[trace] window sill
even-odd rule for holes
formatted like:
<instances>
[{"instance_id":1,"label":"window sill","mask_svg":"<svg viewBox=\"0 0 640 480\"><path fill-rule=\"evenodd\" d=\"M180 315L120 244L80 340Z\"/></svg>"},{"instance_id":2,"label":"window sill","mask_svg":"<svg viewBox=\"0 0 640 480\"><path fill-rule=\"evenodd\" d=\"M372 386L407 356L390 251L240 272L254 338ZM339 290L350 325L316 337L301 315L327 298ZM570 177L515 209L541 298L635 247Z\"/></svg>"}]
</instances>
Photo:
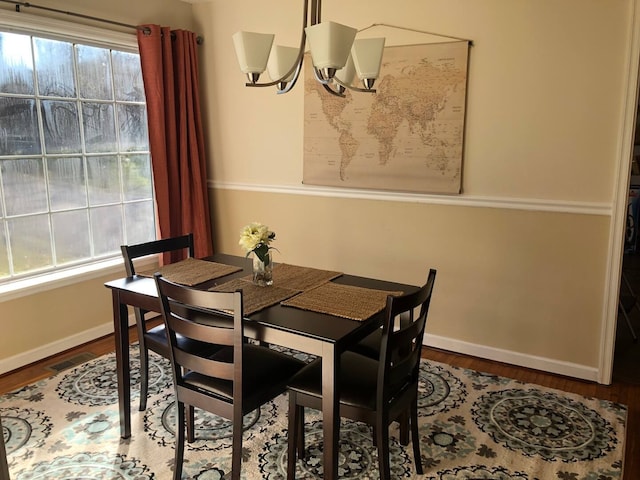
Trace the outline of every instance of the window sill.
<instances>
[{"instance_id":1,"label":"window sill","mask_svg":"<svg viewBox=\"0 0 640 480\"><path fill-rule=\"evenodd\" d=\"M14 281L8 283L0 286L0 303L74 284L112 274L117 274L124 276L124 266L122 257L111 259L77 267ZM141 266L157 264L157 259L154 255L136 262L136 267Z\"/></svg>"}]
</instances>

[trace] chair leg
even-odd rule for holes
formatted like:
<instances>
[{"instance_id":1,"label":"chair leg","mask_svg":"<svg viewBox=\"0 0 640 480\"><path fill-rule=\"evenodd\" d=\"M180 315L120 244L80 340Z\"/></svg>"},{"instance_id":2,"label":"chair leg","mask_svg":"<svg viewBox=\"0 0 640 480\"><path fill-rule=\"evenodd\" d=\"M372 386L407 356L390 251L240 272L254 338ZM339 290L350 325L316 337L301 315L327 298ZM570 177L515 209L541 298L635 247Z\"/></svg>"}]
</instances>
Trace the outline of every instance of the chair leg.
<instances>
[{"instance_id":1,"label":"chair leg","mask_svg":"<svg viewBox=\"0 0 640 480\"><path fill-rule=\"evenodd\" d=\"M409 444L409 416L408 412L403 412L398 419L399 425L399 436L401 445L406 446Z\"/></svg>"},{"instance_id":2,"label":"chair leg","mask_svg":"<svg viewBox=\"0 0 640 480\"><path fill-rule=\"evenodd\" d=\"M234 412L232 440L232 463L231 480L240 480L242 465L242 446L243 424L243 417L241 412L234 406Z\"/></svg>"},{"instance_id":3,"label":"chair leg","mask_svg":"<svg viewBox=\"0 0 640 480\"><path fill-rule=\"evenodd\" d=\"M375 438L375 442L377 446L378 454L380 480L391 480L390 471L389 446L389 434L388 423L379 422L375 429L376 433Z\"/></svg>"},{"instance_id":4,"label":"chair leg","mask_svg":"<svg viewBox=\"0 0 640 480\"><path fill-rule=\"evenodd\" d=\"M186 411L186 419L187 439L187 443L191 443L195 442L195 408L191 405L185 405Z\"/></svg>"},{"instance_id":5,"label":"chair leg","mask_svg":"<svg viewBox=\"0 0 640 480\"><path fill-rule=\"evenodd\" d=\"M304 406L297 406L297 412L296 412L298 427L297 437L297 441L298 459L305 459L305 437L304 433L305 415Z\"/></svg>"},{"instance_id":6,"label":"chair leg","mask_svg":"<svg viewBox=\"0 0 640 480\"><path fill-rule=\"evenodd\" d=\"M139 342L140 352L140 388L139 411L143 411L146 409L148 392L148 381L149 383L148 374L148 370L149 354L147 349L142 341Z\"/></svg>"},{"instance_id":7,"label":"chair leg","mask_svg":"<svg viewBox=\"0 0 640 480\"><path fill-rule=\"evenodd\" d=\"M420 445L419 434L418 422L417 409L417 398L412 402L410 416L411 417L410 422L412 437L414 460L417 474L422 475L423 473L422 465L421 460Z\"/></svg>"},{"instance_id":8,"label":"chair leg","mask_svg":"<svg viewBox=\"0 0 640 480\"><path fill-rule=\"evenodd\" d=\"M182 476L183 459L184 453L185 431L185 420L184 403L176 401L177 416L176 435L175 434L176 442L175 450L174 471L174 480L180 480Z\"/></svg>"},{"instance_id":9,"label":"chair leg","mask_svg":"<svg viewBox=\"0 0 640 480\"><path fill-rule=\"evenodd\" d=\"M299 446L299 441L300 431L299 426L300 420L298 417L299 408L296 404L295 396L295 392L289 392L288 428L288 440L287 453L288 457L287 462L287 480L295 480L296 458L296 451Z\"/></svg>"}]
</instances>

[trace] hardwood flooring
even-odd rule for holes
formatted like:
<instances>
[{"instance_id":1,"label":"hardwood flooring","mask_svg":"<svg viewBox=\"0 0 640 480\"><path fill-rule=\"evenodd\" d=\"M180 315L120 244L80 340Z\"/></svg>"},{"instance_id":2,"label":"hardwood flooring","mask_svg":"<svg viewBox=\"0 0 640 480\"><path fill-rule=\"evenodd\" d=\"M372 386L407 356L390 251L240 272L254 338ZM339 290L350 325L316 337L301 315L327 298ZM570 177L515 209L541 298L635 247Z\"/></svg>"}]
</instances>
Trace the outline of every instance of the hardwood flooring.
<instances>
[{"instance_id":1,"label":"hardwood flooring","mask_svg":"<svg viewBox=\"0 0 640 480\"><path fill-rule=\"evenodd\" d=\"M615 380L612 385L607 386L500 363L425 347L423 354L424 358L461 367L507 377L534 384L587 396L623 403L628 406L627 432L624 473L623 480L640 480L640 384L633 384ZM50 367L79 354L87 352L98 356L114 351L114 341L111 335L36 363L0 376L0 393L11 391L38 380L46 378L54 374ZM131 329L131 337L135 339L135 329Z\"/></svg>"}]
</instances>

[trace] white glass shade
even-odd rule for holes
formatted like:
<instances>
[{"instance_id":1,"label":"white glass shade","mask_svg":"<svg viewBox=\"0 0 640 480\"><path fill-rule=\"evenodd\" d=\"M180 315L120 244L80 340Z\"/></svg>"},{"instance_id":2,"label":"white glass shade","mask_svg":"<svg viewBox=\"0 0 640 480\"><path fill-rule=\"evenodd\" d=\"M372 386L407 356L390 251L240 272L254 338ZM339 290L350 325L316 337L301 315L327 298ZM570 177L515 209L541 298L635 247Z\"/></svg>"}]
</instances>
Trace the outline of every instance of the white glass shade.
<instances>
[{"instance_id":1,"label":"white glass shade","mask_svg":"<svg viewBox=\"0 0 640 480\"><path fill-rule=\"evenodd\" d=\"M379 74L384 47L385 42L385 38L369 38L367 39L358 39L354 41L351 51L356 71L360 79L376 79Z\"/></svg>"},{"instance_id":2,"label":"white glass shade","mask_svg":"<svg viewBox=\"0 0 640 480\"><path fill-rule=\"evenodd\" d=\"M355 76L355 68L352 56L349 55L346 65L341 69L336 72L335 77L341 82L346 85L351 85Z\"/></svg>"},{"instance_id":3,"label":"white glass shade","mask_svg":"<svg viewBox=\"0 0 640 480\"><path fill-rule=\"evenodd\" d=\"M274 81L281 79L295 64L299 53L299 49L291 47L276 45L273 48L269 57L267 68L270 78ZM295 72L295 68L286 78L282 79L283 82L288 82L292 80Z\"/></svg>"},{"instance_id":4,"label":"white glass shade","mask_svg":"<svg viewBox=\"0 0 640 480\"><path fill-rule=\"evenodd\" d=\"M261 74L266 68L269 55L274 38L274 34L264 34L260 33L239 31L232 36L239 65L242 72L248 74Z\"/></svg>"},{"instance_id":5,"label":"white glass shade","mask_svg":"<svg viewBox=\"0 0 640 480\"><path fill-rule=\"evenodd\" d=\"M323 22L305 28L306 35L309 43L314 67L318 69L328 69L330 68L338 70L344 67L347 61L357 30L347 26L333 22Z\"/></svg>"}]
</instances>

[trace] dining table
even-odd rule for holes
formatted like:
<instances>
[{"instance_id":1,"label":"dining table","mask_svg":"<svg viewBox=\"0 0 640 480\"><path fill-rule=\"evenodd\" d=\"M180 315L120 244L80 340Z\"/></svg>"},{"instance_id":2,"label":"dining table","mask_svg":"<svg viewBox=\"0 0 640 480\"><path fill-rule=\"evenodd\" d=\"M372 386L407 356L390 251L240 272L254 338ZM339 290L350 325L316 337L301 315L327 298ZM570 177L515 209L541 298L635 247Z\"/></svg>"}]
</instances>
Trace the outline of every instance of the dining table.
<instances>
[{"instance_id":1,"label":"dining table","mask_svg":"<svg viewBox=\"0 0 640 480\"><path fill-rule=\"evenodd\" d=\"M275 345L307 353L322 358L322 398L324 479L331 480L338 477L340 411L339 406L340 392L336 380L340 367L341 354L381 326L384 314L384 304L388 294L412 293L420 287L400 283L301 266L275 263L272 286L251 288L252 260L245 257L220 253L192 262L192 267L207 266L206 262L227 267L222 276L205 280L196 277L193 287L206 290L233 291L240 285L248 286L242 291L245 302L245 336L258 342ZM137 274L104 283L112 295L120 425L121 438L131 437L131 385L129 347L129 307L137 307L150 312L160 312L160 303L153 275ZM345 300L363 309L359 317L343 306ZM330 300L319 304L320 294L331 295ZM249 293L253 308L246 308ZM375 304L362 305L375 297ZM260 296L268 297L270 301L261 301ZM163 272L164 267L159 267L160 273L172 279Z\"/></svg>"}]
</instances>

